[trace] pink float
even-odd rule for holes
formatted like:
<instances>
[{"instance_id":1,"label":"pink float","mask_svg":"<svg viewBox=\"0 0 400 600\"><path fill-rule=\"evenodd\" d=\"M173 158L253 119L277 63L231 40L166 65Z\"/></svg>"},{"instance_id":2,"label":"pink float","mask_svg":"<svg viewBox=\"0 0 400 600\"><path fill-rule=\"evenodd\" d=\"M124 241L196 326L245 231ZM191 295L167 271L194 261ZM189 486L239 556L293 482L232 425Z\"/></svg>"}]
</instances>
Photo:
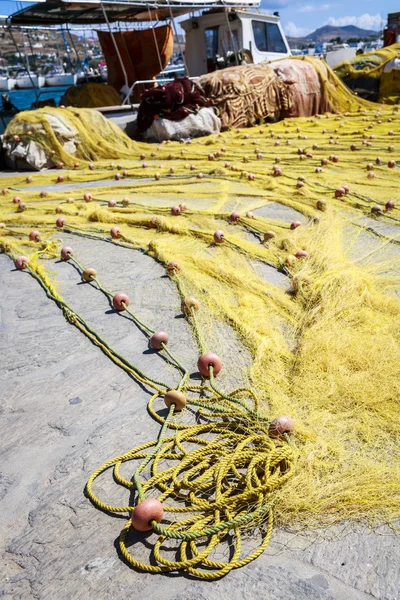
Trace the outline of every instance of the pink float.
<instances>
[{"instance_id":1,"label":"pink float","mask_svg":"<svg viewBox=\"0 0 400 600\"><path fill-rule=\"evenodd\" d=\"M181 269L180 265L175 261L170 261L167 265L167 269L168 273L172 274L173 273L176 271L180 271Z\"/></svg>"},{"instance_id":2,"label":"pink float","mask_svg":"<svg viewBox=\"0 0 400 600\"><path fill-rule=\"evenodd\" d=\"M224 232L221 230L217 230L214 234L214 239L215 243L222 243L224 240Z\"/></svg>"},{"instance_id":3,"label":"pink float","mask_svg":"<svg viewBox=\"0 0 400 600\"><path fill-rule=\"evenodd\" d=\"M129 299L128 295L122 292L117 292L119 293L115 294L112 300L113 305L116 310L121 311L125 310L125 308L129 306Z\"/></svg>"},{"instance_id":4,"label":"pink float","mask_svg":"<svg viewBox=\"0 0 400 600\"><path fill-rule=\"evenodd\" d=\"M29 234L29 240L32 241L39 241L40 237L40 232L36 230L32 230Z\"/></svg>"},{"instance_id":5,"label":"pink float","mask_svg":"<svg viewBox=\"0 0 400 600\"><path fill-rule=\"evenodd\" d=\"M160 350L164 347L162 346L168 344L168 335L166 332L162 331L158 331L151 336L150 341L150 345L153 349Z\"/></svg>"},{"instance_id":6,"label":"pink float","mask_svg":"<svg viewBox=\"0 0 400 600\"><path fill-rule=\"evenodd\" d=\"M203 377L210 377L210 367L213 366L213 375L216 376L221 370L222 366L222 362L220 358L215 354L211 352L207 352L200 356L197 363L198 369L200 373Z\"/></svg>"},{"instance_id":7,"label":"pink float","mask_svg":"<svg viewBox=\"0 0 400 600\"><path fill-rule=\"evenodd\" d=\"M61 249L61 259L65 261L68 261L73 255L73 251L72 247L66 246Z\"/></svg>"},{"instance_id":8,"label":"pink float","mask_svg":"<svg viewBox=\"0 0 400 600\"><path fill-rule=\"evenodd\" d=\"M294 424L293 420L289 417L285 416L280 416L272 421L269 427L269 433L270 437L274 437L274 438L282 436L284 434L290 434L294 429Z\"/></svg>"},{"instance_id":9,"label":"pink float","mask_svg":"<svg viewBox=\"0 0 400 600\"><path fill-rule=\"evenodd\" d=\"M158 523L163 519L163 506L158 500L150 498L139 503L132 513L131 522L134 528L139 531L148 531L153 528L152 521L156 521Z\"/></svg>"},{"instance_id":10,"label":"pink float","mask_svg":"<svg viewBox=\"0 0 400 600\"><path fill-rule=\"evenodd\" d=\"M300 250L296 252L295 256L299 259L303 258L307 258L308 256L308 252L304 250Z\"/></svg>"},{"instance_id":11,"label":"pink float","mask_svg":"<svg viewBox=\"0 0 400 600\"><path fill-rule=\"evenodd\" d=\"M22 270L26 268L29 263L29 259L25 256L18 256L15 261L15 265L17 269Z\"/></svg>"}]
</instances>

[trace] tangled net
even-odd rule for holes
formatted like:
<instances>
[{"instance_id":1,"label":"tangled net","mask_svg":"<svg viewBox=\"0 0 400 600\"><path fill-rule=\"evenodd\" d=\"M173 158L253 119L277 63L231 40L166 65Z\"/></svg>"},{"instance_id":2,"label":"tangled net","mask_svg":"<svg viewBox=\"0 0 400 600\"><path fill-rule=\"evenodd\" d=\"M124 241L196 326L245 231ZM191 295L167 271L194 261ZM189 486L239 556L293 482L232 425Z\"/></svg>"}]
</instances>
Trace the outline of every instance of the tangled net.
<instances>
[{"instance_id":1,"label":"tangled net","mask_svg":"<svg viewBox=\"0 0 400 600\"><path fill-rule=\"evenodd\" d=\"M114 508L96 492L102 472L113 466L115 479L131 492L162 498L167 522L154 526L159 538L153 550L158 565L148 563L140 568L168 570L187 568L199 576L217 577L261 552L268 541L273 521L286 526L326 525L345 519L393 522L399 517L400 465L399 449L400 335L398 201L399 178L398 161L399 117L397 110L379 107L346 114L291 120L260 128L230 132L186 144L170 143L154 148L139 143L136 157L115 163L97 161L92 171L88 167L34 175L35 185L54 185L60 172L65 180L44 197L19 175L3 179L5 193L0 198L2 247L11 255L28 254L30 268L63 309L65 315L122 368L139 374L125 357L116 355L57 293L57 282L41 259L56 255L51 236L66 233L109 242L145 252L165 266L175 260L182 269L171 276L182 296L195 296L203 307L191 322L196 339L206 339L211 349L217 339L216 323L222 322L232 328L253 359L247 373L252 391L221 392L211 377L198 388L186 379L180 388L187 397L187 409L159 416L166 385L159 381L148 410L163 428L160 437L105 463L90 479L88 492L102 509L130 512L138 500L137 496ZM267 437L271 418L289 414L296 424L296 452L287 440ZM240 552L246 530L261 532L259 545L244 557ZM233 531L235 538L229 560L221 561L212 554L214 541L228 544ZM140 560L127 556L131 532L129 521L121 536L121 549L132 564ZM86 203L81 190L64 191L63 184L88 181L85 193L93 197ZM125 472L130 464L141 475L138 487ZM33 226L39 229L43 241L29 241L27 235ZM171 206L187 203L187 209L171 215ZM118 239L110 239L110 227L120 228ZM216 229L224 232L222 244L214 241ZM253 520L241 524L233 520L251 514ZM286 274L291 285L276 286ZM56 228L55 218L65 218L63 227ZM169 561L172 543L178 557ZM11 202L17 194L25 208ZM218 528L233 521L229 531ZM244 442L244 452L235 451Z\"/></svg>"}]
</instances>

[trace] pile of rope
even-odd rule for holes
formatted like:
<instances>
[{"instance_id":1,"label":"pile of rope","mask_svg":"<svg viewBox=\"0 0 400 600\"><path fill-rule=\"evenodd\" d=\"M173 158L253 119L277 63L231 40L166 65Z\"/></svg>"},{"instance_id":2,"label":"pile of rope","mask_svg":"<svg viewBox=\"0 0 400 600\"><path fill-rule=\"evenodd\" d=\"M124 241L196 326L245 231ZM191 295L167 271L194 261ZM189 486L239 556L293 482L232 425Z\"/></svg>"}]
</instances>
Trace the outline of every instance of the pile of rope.
<instances>
[{"instance_id":1,"label":"pile of rope","mask_svg":"<svg viewBox=\"0 0 400 600\"><path fill-rule=\"evenodd\" d=\"M153 550L157 565L127 555L131 531L129 520L119 542L126 559L144 569L191 569L218 576L260 553L269 539L273 508L275 522L289 527L324 525L348 519L393 523L399 517L400 495L399 411L400 377L399 224L399 114L396 108L377 107L338 115L297 119L251 129L237 130L184 144L171 143L153 147L138 143L136 153L115 163L108 161L29 176L15 175L3 179L4 190L0 197L0 247L12 256L27 255L29 269L74 325L120 366L155 391L148 409L161 425L159 437L105 463L89 480L88 493L101 509L130 513L140 500L162 500L165 520L152 524L159 537ZM95 324L84 320L59 296L57 279L42 260L58 254L60 233L92 239L145 252L166 267L182 298L197 297L203 309L188 316L201 353L206 339L211 349L219 336L215 324L222 321L251 356L247 388L227 393L220 390L213 372L196 388L179 360L168 357L181 376L175 390L186 396L186 409L160 416L162 398L170 392L164 382L152 381L96 333ZM102 474L112 467L116 480L136 495L114 507L97 490ZM288 414L296 424L297 455L288 439L271 436L271 419ZM228 562L218 559L218 544L230 544L232 532L236 539ZM242 555L244 541L259 535L260 543L247 554ZM178 557L169 560L169 544L173 544ZM70 188L70 184L87 182L84 190ZM124 474L132 462L136 478ZM143 321L131 310L131 318L139 326ZM288 282L282 287L273 283L281 278Z\"/></svg>"}]
</instances>

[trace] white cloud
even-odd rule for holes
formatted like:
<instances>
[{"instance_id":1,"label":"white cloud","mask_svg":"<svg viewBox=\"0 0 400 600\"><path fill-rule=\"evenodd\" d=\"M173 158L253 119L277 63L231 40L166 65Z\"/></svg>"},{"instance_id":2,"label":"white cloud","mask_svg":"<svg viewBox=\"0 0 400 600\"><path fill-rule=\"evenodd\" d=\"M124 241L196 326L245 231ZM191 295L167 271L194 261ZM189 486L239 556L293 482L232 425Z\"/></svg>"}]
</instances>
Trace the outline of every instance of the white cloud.
<instances>
[{"instance_id":1,"label":"white cloud","mask_svg":"<svg viewBox=\"0 0 400 600\"><path fill-rule=\"evenodd\" d=\"M352 25L365 29L374 30L378 31L382 29L385 23L380 14L371 15L367 13L358 17L352 16L348 16L337 18L338 19L331 17L323 24L341 27L343 26Z\"/></svg>"},{"instance_id":2,"label":"white cloud","mask_svg":"<svg viewBox=\"0 0 400 600\"><path fill-rule=\"evenodd\" d=\"M338 4L320 4L316 5L308 4L301 6L298 10L298 12L307 13L324 11L331 10L331 9L342 5Z\"/></svg>"},{"instance_id":3,"label":"white cloud","mask_svg":"<svg viewBox=\"0 0 400 600\"><path fill-rule=\"evenodd\" d=\"M297 27L293 22L289 22L284 26L284 30L287 36L292 37L303 37L310 33L311 33L312 29L307 28L303 27Z\"/></svg>"}]
</instances>

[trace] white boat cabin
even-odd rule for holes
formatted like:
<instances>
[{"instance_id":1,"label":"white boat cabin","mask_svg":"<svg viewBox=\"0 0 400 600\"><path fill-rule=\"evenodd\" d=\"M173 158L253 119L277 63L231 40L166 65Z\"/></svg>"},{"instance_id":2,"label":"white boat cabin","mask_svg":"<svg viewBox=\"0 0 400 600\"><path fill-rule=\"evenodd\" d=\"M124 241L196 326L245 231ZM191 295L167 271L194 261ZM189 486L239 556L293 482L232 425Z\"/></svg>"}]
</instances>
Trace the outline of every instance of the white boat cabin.
<instances>
[{"instance_id":1,"label":"white boat cabin","mask_svg":"<svg viewBox=\"0 0 400 600\"><path fill-rule=\"evenodd\" d=\"M291 55L290 49L281 25L279 16L266 14L262 12L219 9L204 13L200 16L191 18L180 23L186 34L186 43L185 56L190 76L198 76L226 66L232 66L236 64L235 55L243 50L249 52L253 63L259 63L287 57Z\"/></svg>"}]
</instances>

